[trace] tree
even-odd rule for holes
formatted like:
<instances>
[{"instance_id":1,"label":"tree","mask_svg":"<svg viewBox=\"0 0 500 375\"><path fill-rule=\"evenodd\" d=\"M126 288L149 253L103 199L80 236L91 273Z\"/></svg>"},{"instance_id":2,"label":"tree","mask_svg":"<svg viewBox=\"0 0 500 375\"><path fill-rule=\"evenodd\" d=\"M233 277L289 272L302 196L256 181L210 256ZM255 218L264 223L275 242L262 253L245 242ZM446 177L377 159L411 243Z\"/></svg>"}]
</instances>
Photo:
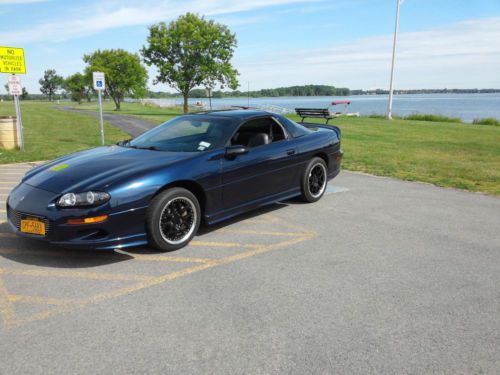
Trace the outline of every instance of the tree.
<instances>
[{"instance_id":1,"label":"tree","mask_svg":"<svg viewBox=\"0 0 500 375\"><path fill-rule=\"evenodd\" d=\"M72 101L76 101L80 104L82 100L86 97L87 81L86 77L80 73L75 73L65 79L63 87L69 94Z\"/></svg>"},{"instance_id":2,"label":"tree","mask_svg":"<svg viewBox=\"0 0 500 375\"><path fill-rule=\"evenodd\" d=\"M128 52L122 49L112 49L108 50L99 50L83 57L84 62L88 64L85 70L86 77L91 81L92 72L96 71L105 72L106 93L112 98L115 104L116 110L120 110L120 104L126 96L137 98L141 97L147 93L147 83L148 75L146 69L141 63L139 56Z\"/></svg>"},{"instance_id":3,"label":"tree","mask_svg":"<svg viewBox=\"0 0 500 375\"><path fill-rule=\"evenodd\" d=\"M208 20L191 13L187 13L167 25L163 22L149 27L148 45L143 47L141 52L147 65L155 65L158 69L158 74L154 83L167 83L182 94L184 101L184 113L188 112L188 99L190 90L197 86L214 87L216 83L229 86L234 89L238 86L237 77L238 72L232 67L231 62L237 43L235 35L231 33L227 26Z\"/></svg>"},{"instance_id":4,"label":"tree","mask_svg":"<svg viewBox=\"0 0 500 375\"><path fill-rule=\"evenodd\" d=\"M26 88L24 87L22 87L22 92L20 96L20 99L23 100L27 99L29 94Z\"/></svg>"},{"instance_id":5,"label":"tree","mask_svg":"<svg viewBox=\"0 0 500 375\"><path fill-rule=\"evenodd\" d=\"M53 69L49 69L44 72L44 76L38 81L41 86L40 90L45 96L46 94L51 102L56 91L60 89L64 81L62 77L56 74L56 71Z\"/></svg>"}]
</instances>

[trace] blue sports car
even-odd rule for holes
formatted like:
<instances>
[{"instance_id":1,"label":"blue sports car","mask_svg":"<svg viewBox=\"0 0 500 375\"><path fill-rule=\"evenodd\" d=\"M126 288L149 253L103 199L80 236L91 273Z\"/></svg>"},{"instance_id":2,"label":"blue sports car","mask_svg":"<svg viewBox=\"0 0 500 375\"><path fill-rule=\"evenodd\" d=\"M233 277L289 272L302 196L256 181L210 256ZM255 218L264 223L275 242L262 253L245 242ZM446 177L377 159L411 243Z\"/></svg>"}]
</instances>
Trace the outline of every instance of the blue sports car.
<instances>
[{"instance_id":1,"label":"blue sports car","mask_svg":"<svg viewBox=\"0 0 500 375\"><path fill-rule=\"evenodd\" d=\"M339 174L342 155L340 144L341 133L337 127L314 124L299 124L280 115L254 110L229 110L208 112L179 116L131 140L123 141L115 145L78 152L39 166L29 171L10 194L7 201L7 212L10 225L18 235L50 242L59 245L88 248L111 249L149 244L162 251L174 250L187 245L196 233L202 219L209 225L262 206L300 195L306 202L316 202L324 194L328 180Z\"/></svg>"}]
</instances>

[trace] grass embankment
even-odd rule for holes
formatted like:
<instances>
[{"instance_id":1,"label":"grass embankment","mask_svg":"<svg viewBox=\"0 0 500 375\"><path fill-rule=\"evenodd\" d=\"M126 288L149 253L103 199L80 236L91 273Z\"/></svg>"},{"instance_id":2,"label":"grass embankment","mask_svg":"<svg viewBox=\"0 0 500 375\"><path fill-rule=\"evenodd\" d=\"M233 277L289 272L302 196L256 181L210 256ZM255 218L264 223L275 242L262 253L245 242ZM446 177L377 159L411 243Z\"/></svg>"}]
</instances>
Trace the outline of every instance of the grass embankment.
<instances>
[{"instance_id":1,"label":"grass embankment","mask_svg":"<svg viewBox=\"0 0 500 375\"><path fill-rule=\"evenodd\" d=\"M431 183L436 185L484 192L495 195L500 195L500 126L477 126L469 124L415 120L397 119L390 121L383 118L338 118L331 122L342 129L344 156L343 165L344 169ZM26 131L32 134L27 139L27 158L18 152L6 152L14 154L8 162L26 160L49 159L79 149L93 147L99 145L99 125L95 118L83 115L55 110L47 103L23 103L23 115ZM182 113L180 109L148 107L137 103L123 103L121 111L115 113L113 103L104 103L105 112L141 117L159 124ZM124 133L111 127L106 127L106 139L111 142L128 137ZM71 105L76 108L97 110L96 104ZM0 114L6 114L4 110L6 103L0 105ZM0 162L6 162L4 150L0 156ZM299 121L298 116L289 116L294 120ZM68 102L60 106L70 106Z\"/></svg>"},{"instance_id":2,"label":"grass embankment","mask_svg":"<svg viewBox=\"0 0 500 375\"><path fill-rule=\"evenodd\" d=\"M100 125L97 118L82 114L66 112L55 109L53 103L22 101L21 106L24 133L25 151L9 150L0 149L0 164L28 161L49 160L75 151L100 146ZM119 140L125 139L129 136L113 126L105 123L105 143L113 143ZM0 116L12 116L16 114L13 102L9 101L0 103Z\"/></svg>"}]
</instances>

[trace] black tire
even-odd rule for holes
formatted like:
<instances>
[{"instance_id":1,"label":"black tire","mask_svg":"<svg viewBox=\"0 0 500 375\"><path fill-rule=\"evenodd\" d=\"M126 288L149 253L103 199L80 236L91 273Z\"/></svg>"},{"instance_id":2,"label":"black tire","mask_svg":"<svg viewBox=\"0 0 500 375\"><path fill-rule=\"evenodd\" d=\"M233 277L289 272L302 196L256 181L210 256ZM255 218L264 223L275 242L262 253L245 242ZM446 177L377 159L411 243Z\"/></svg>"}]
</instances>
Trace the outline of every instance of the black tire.
<instances>
[{"instance_id":1,"label":"black tire","mask_svg":"<svg viewBox=\"0 0 500 375\"><path fill-rule=\"evenodd\" d=\"M314 157L308 164L304 171L301 182L301 195L303 200L310 203L318 201L324 194L328 182L327 171L327 166L324 160L319 157Z\"/></svg>"},{"instance_id":2,"label":"black tire","mask_svg":"<svg viewBox=\"0 0 500 375\"><path fill-rule=\"evenodd\" d=\"M150 245L161 251L170 251L182 248L188 244L196 233L199 227L201 219L201 211L199 203L196 197L188 190L183 188L175 187L165 191L153 198L146 212L146 228Z\"/></svg>"}]
</instances>

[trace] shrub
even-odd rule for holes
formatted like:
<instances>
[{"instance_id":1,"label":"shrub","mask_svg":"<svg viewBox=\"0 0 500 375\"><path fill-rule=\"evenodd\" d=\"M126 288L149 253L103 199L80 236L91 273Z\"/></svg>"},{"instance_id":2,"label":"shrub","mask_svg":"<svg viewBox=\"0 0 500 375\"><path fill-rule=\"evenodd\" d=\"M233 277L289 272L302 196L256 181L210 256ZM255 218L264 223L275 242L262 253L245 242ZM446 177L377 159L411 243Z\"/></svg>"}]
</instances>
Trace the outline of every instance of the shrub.
<instances>
[{"instance_id":1,"label":"shrub","mask_svg":"<svg viewBox=\"0 0 500 375\"><path fill-rule=\"evenodd\" d=\"M387 115L383 114L378 114L374 113L367 116L368 118L379 119L387 119ZM394 119L400 119L403 117L396 115L393 114L392 117Z\"/></svg>"},{"instance_id":2,"label":"shrub","mask_svg":"<svg viewBox=\"0 0 500 375\"><path fill-rule=\"evenodd\" d=\"M460 123L463 121L459 118L449 117L440 115L430 114L411 114L413 115L406 116L405 119L408 120L421 121L442 122L447 122Z\"/></svg>"},{"instance_id":3,"label":"shrub","mask_svg":"<svg viewBox=\"0 0 500 375\"><path fill-rule=\"evenodd\" d=\"M485 125L500 126L500 120L490 117L488 118L477 118L473 120L473 124L480 125Z\"/></svg>"},{"instance_id":4,"label":"shrub","mask_svg":"<svg viewBox=\"0 0 500 375\"><path fill-rule=\"evenodd\" d=\"M384 119L388 117L386 115L378 114L371 114L367 116L368 118L379 119Z\"/></svg>"}]
</instances>

